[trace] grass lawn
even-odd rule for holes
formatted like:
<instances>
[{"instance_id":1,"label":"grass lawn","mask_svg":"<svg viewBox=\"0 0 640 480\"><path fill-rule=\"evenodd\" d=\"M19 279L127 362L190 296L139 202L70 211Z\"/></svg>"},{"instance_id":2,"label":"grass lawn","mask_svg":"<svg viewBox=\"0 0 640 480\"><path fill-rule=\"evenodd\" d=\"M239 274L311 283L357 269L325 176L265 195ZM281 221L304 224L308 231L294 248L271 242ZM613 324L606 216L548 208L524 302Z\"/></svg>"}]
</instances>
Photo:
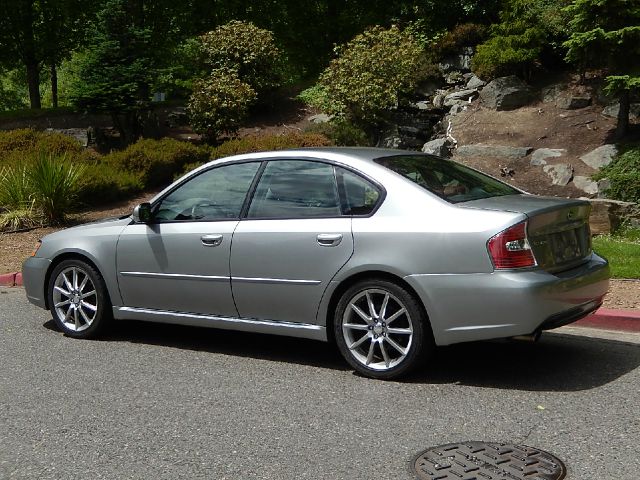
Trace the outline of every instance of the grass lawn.
<instances>
[{"instance_id":1,"label":"grass lawn","mask_svg":"<svg viewBox=\"0 0 640 480\"><path fill-rule=\"evenodd\" d=\"M621 235L617 235L613 236L609 235L597 236L593 238L593 248L596 253L604 257L609 261L613 278L627 278L640 279L640 230L630 230Z\"/></svg>"}]
</instances>

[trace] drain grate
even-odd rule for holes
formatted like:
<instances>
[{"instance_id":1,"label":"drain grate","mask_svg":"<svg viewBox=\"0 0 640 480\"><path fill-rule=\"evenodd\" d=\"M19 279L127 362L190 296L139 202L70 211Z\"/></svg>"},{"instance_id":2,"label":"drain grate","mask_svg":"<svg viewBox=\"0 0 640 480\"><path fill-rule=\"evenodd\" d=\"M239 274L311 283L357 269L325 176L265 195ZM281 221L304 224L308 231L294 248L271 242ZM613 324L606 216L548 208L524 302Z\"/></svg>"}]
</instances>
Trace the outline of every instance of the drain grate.
<instances>
[{"instance_id":1,"label":"drain grate","mask_svg":"<svg viewBox=\"0 0 640 480\"><path fill-rule=\"evenodd\" d=\"M542 450L522 445L469 441L432 447L419 454L411 464L412 469L420 480L560 480L565 478L566 470L562 461Z\"/></svg>"}]
</instances>

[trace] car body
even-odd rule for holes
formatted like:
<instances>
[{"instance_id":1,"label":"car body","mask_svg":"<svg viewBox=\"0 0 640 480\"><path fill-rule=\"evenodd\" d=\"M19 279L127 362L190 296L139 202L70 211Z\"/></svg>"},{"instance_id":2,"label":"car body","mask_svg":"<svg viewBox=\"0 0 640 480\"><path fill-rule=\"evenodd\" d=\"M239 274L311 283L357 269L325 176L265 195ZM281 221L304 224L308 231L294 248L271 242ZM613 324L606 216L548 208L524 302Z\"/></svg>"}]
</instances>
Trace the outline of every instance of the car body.
<instances>
[{"instance_id":1,"label":"car body","mask_svg":"<svg viewBox=\"0 0 640 480\"><path fill-rule=\"evenodd\" d=\"M278 334L336 342L348 362L363 374L378 378L392 378L410 371L434 345L529 335L575 321L600 307L608 287L608 262L592 252L588 222L590 207L587 201L532 196L458 163L423 154L371 148L318 148L256 153L215 160L189 173L128 216L74 227L45 236L38 251L23 264L24 283L29 301L51 311L60 328L71 337L95 336L111 320L142 320Z\"/></svg>"}]
</instances>

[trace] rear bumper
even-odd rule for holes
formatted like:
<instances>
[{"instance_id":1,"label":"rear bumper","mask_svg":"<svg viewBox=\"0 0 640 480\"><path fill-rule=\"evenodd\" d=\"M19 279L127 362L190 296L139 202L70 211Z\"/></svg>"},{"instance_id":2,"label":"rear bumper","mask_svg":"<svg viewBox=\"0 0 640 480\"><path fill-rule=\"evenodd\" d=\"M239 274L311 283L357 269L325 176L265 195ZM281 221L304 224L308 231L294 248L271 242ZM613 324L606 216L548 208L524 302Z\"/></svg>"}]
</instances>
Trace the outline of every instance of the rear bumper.
<instances>
[{"instance_id":1,"label":"rear bumper","mask_svg":"<svg viewBox=\"0 0 640 480\"><path fill-rule=\"evenodd\" d=\"M607 261L593 253L588 262L571 270L554 274L539 270L446 275L411 275L404 278L421 297L430 319L436 343L440 345L495 338L502 338L529 334L541 329L550 329L573 322L589 314L600 306L608 289L610 272Z\"/></svg>"},{"instance_id":2,"label":"rear bumper","mask_svg":"<svg viewBox=\"0 0 640 480\"><path fill-rule=\"evenodd\" d=\"M50 260L45 258L29 257L22 265L23 284L26 291L27 299L33 304L45 309L47 308L45 294L46 290L45 281L47 272L51 264Z\"/></svg>"}]
</instances>

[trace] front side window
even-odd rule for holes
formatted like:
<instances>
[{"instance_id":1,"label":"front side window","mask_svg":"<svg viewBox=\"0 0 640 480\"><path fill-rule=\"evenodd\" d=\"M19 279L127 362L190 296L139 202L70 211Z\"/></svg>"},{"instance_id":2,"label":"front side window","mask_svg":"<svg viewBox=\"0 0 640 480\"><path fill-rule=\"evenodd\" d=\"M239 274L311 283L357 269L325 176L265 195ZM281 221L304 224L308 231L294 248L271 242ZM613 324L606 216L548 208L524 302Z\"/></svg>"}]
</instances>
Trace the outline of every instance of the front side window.
<instances>
[{"instance_id":1,"label":"front side window","mask_svg":"<svg viewBox=\"0 0 640 480\"><path fill-rule=\"evenodd\" d=\"M266 167L258 184L248 214L248 218L298 218L329 217L341 215L340 204L333 166L318 162L299 160L280 160L269 162Z\"/></svg>"},{"instance_id":2,"label":"front side window","mask_svg":"<svg viewBox=\"0 0 640 480\"><path fill-rule=\"evenodd\" d=\"M225 165L208 170L192 178L165 197L155 208L154 218L158 221L210 221L234 219L239 218L246 196L260 164L259 162Z\"/></svg>"},{"instance_id":3,"label":"front side window","mask_svg":"<svg viewBox=\"0 0 640 480\"><path fill-rule=\"evenodd\" d=\"M378 158L375 162L384 166L408 179L451 203L457 203L499 196L520 194L520 191L502 182L455 162L439 159L435 157L412 155L402 155Z\"/></svg>"}]
</instances>

